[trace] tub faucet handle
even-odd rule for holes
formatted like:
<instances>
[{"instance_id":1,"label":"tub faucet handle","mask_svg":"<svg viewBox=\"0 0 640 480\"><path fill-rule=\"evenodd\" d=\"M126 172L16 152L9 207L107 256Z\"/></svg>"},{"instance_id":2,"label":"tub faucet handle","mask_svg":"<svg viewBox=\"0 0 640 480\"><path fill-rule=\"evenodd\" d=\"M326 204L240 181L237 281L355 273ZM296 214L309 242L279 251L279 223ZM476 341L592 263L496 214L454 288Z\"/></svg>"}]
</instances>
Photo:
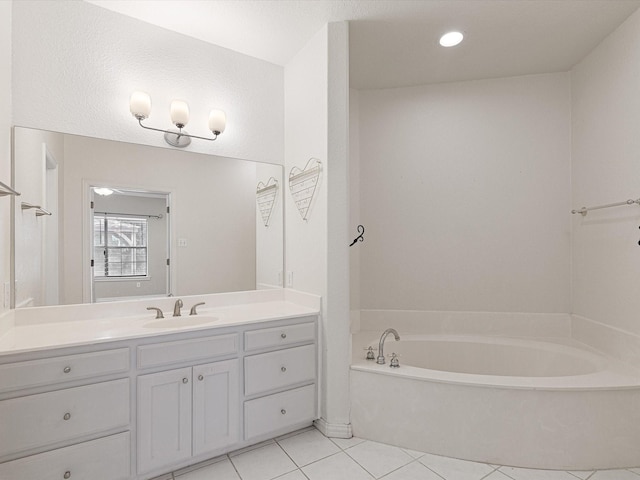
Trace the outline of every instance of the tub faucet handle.
<instances>
[{"instance_id":1,"label":"tub faucet handle","mask_svg":"<svg viewBox=\"0 0 640 480\"><path fill-rule=\"evenodd\" d=\"M370 345L366 350L367 350L366 356L366 360L375 360L375 356L372 345L371 347Z\"/></svg>"},{"instance_id":2,"label":"tub faucet handle","mask_svg":"<svg viewBox=\"0 0 640 480\"><path fill-rule=\"evenodd\" d=\"M390 368L398 368L400 367L398 355L397 357L396 353L392 353L391 355L390 364L389 363Z\"/></svg>"}]
</instances>

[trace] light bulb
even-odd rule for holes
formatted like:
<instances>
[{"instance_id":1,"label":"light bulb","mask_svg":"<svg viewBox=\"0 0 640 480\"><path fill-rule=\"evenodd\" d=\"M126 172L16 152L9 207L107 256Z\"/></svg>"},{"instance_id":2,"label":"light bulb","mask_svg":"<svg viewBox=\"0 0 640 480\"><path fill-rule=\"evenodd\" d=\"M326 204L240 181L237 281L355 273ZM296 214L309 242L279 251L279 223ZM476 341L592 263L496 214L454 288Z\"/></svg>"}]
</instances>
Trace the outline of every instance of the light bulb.
<instances>
[{"instance_id":1,"label":"light bulb","mask_svg":"<svg viewBox=\"0 0 640 480\"><path fill-rule=\"evenodd\" d=\"M226 125L226 117L225 113L221 110L211 110L209 117L209 130L216 134L216 135L224 132Z\"/></svg>"},{"instance_id":2,"label":"light bulb","mask_svg":"<svg viewBox=\"0 0 640 480\"><path fill-rule=\"evenodd\" d=\"M150 114L151 108L151 98L146 92L136 91L131 94L130 101L130 111L132 115L141 120L148 118Z\"/></svg>"},{"instance_id":3,"label":"light bulb","mask_svg":"<svg viewBox=\"0 0 640 480\"><path fill-rule=\"evenodd\" d=\"M171 119L172 123L181 128L187 124L189 120L189 108L187 103L183 101L178 100L174 100L171 104L170 111Z\"/></svg>"}]
</instances>

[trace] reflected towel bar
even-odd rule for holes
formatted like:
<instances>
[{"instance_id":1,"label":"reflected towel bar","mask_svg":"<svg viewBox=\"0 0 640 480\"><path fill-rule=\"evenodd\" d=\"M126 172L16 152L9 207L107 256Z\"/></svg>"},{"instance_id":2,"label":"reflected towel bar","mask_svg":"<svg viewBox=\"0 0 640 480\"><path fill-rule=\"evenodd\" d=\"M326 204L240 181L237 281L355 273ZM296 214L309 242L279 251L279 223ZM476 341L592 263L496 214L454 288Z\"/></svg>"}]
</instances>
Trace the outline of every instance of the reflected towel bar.
<instances>
[{"instance_id":1,"label":"reflected towel bar","mask_svg":"<svg viewBox=\"0 0 640 480\"><path fill-rule=\"evenodd\" d=\"M20 196L21 194L7 185L2 182L0 182L0 197L3 196L9 195Z\"/></svg>"},{"instance_id":2,"label":"reflected towel bar","mask_svg":"<svg viewBox=\"0 0 640 480\"><path fill-rule=\"evenodd\" d=\"M586 208L588 207L583 207L578 210L575 209L570 211L573 214L579 213L583 216L586 216L588 211L607 208L628 205L632 205L636 204L640 205L640 198L638 199L631 199L621 202L603 205L592 207Z\"/></svg>"},{"instance_id":3,"label":"reflected towel bar","mask_svg":"<svg viewBox=\"0 0 640 480\"><path fill-rule=\"evenodd\" d=\"M34 209L35 211L35 215L37 216L52 215L52 213L42 208L41 206L28 203L29 202L22 202L21 205L21 209L23 210L30 209Z\"/></svg>"}]
</instances>

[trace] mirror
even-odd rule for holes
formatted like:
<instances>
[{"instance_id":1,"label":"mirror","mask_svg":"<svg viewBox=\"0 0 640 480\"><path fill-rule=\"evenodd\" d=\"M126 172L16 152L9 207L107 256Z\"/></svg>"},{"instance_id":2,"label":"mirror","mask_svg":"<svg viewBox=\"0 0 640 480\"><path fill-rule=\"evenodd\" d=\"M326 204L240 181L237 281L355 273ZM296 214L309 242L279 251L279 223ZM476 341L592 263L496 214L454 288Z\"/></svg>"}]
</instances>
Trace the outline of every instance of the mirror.
<instances>
[{"instance_id":1,"label":"mirror","mask_svg":"<svg viewBox=\"0 0 640 480\"><path fill-rule=\"evenodd\" d=\"M23 195L14 200L12 224L13 228L12 277L15 286L13 303L15 307L84 303L135 297L216 293L281 287L283 264L283 167L278 165L24 128L15 126L13 156L14 185ZM157 270L151 276L164 278L165 287L161 292L146 290L148 279L115 278L94 280L98 267L104 272L104 252L101 263L96 253L102 245L96 245L94 220L106 214L121 213L120 218L148 219L148 229L162 213L167 233L165 271ZM134 200L128 197L165 202L165 213L124 204ZM104 203L94 191L100 187L120 192L109 197L122 197L115 205ZM132 242L132 233L120 233L121 242ZM159 247L150 245L148 255L155 255ZM268 222L264 221L266 207L270 208ZM36 208L24 208L23 202Z\"/></svg>"}]
</instances>

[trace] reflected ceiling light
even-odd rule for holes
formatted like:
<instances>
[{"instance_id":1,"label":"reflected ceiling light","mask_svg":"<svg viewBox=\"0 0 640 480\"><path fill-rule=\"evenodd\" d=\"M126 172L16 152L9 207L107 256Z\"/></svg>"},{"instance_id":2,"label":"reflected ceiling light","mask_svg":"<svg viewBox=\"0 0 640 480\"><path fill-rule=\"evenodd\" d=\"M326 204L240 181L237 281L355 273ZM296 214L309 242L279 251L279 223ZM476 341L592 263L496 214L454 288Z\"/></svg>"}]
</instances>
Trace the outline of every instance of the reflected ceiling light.
<instances>
[{"instance_id":1,"label":"reflected ceiling light","mask_svg":"<svg viewBox=\"0 0 640 480\"><path fill-rule=\"evenodd\" d=\"M164 133L165 140L168 144L179 148L183 148L189 145L192 138L213 141L225 130L226 124L226 116L224 112L220 110L212 110L209 115L208 126L214 137L212 138L190 135L183 129L189 120L189 108L186 102L179 100L171 101L170 112L171 121L178 129L165 130L149 127L142 124L142 121L149 117L151 110L151 99L149 95L144 92L137 91L132 93L130 100L130 111L134 117L138 120L140 126L143 128Z\"/></svg>"},{"instance_id":2,"label":"reflected ceiling light","mask_svg":"<svg viewBox=\"0 0 640 480\"><path fill-rule=\"evenodd\" d=\"M93 189L96 194L103 196L108 196L114 193L115 192L111 189L104 187L98 187L100 188L95 188Z\"/></svg>"},{"instance_id":3,"label":"reflected ceiling light","mask_svg":"<svg viewBox=\"0 0 640 480\"><path fill-rule=\"evenodd\" d=\"M462 42L464 37L462 33L457 31L452 31L442 35L439 41L440 45L444 47L452 47L457 45Z\"/></svg>"}]
</instances>

